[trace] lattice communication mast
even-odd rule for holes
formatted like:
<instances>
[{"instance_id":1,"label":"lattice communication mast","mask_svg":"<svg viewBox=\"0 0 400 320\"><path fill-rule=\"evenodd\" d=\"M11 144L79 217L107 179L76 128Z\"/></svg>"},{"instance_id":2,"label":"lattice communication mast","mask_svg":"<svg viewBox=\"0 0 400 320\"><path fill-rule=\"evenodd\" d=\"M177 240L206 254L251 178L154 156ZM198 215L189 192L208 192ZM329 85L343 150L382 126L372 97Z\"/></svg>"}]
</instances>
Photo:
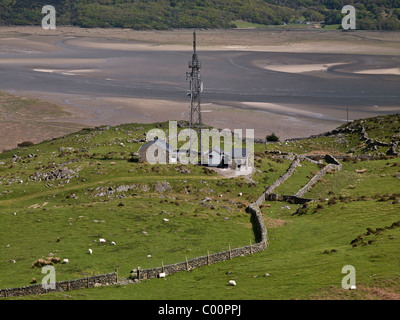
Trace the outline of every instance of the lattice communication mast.
<instances>
[{"instance_id":1,"label":"lattice communication mast","mask_svg":"<svg viewBox=\"0 0 400 320\"><path fill-rule=\"evenodd\" d=\"M188 62L188 66L192 71L186 73L186 78L190 80L190 92L189 94L191 98L190 103L190 114L189 127L197 132L199 144L201 150L201 130L202 126L201 105L201 94L203 90L203 84L201 80L200 70L201 68L201 63L198 59L196 51L196 34L194 30L193 35L193 51L192 60Z\"/></svg>"}]
</instances>

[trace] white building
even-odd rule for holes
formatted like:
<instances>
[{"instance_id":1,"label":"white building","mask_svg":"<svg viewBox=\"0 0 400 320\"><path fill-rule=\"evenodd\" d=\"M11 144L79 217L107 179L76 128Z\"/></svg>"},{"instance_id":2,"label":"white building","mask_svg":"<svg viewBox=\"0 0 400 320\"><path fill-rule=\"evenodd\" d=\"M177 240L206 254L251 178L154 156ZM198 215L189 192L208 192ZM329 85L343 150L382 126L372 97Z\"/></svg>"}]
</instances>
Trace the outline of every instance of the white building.
<instances>
[{"instance_id":1,"label":"white building","mask_svg":"<svg viewBox=\"0 0 400 320\"><path fill-rule=\"evenodd\" d=\"M177 154L170 144L161 139L157 139L159 138L155 136L154 140L148 142L141 146L138 151L139 158L139 162L146 162L151 164L162 163L164 164L169 163L174 164L172 163L177 163Z\"/></svg>"},{"instance_id":2,"label":"white building","mask_svg":"<svg viewBox=\"0 0 400 320\"><path fill-rule=\"evenodd\" d=\"M228 166L229 158L229 153L227 156L225 153L220 147L216 146L217 147L214 147L209 150L204 154L202 164L206 164L207 166L214 167L221 167Z\"/></svg>"},{"instance_id":3,"label":"white building","mask_svg":"<svg viewBox=\"0 0 400 320\"><path fill-rule=\"evenodd\" d=\"M244 148L232 148L230 152L225 152L219 147L214 147L209 150L203 155L203 161L202 163L208 166L213 167L228 167L232 169L239 170L247 170L251 164L250 163L250 153L248 149Z\"/></svg>"}]
</instances>

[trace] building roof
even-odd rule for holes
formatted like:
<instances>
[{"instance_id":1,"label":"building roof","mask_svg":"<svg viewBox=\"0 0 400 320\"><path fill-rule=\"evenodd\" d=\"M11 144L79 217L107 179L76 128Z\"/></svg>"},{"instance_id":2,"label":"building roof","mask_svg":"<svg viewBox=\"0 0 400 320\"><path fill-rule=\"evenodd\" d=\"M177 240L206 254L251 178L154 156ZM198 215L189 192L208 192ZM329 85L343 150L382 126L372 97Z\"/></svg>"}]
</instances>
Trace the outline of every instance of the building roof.
<instances>
[{"instance_id":1,"label":"building roof","mask_svg":"<svg viewBox=\"0 0 400 320\"><path fill-rule=\"evenodd\" d=\"M160 148L164 150L169 152L173 152L174 150L171 145L163 140L158 138L159 137L155 137L154 140L148 142L143 145L139 148L139 152L141 149L145 149L149 147L154 144L155 144Z\"/></svg>"},{"instance_id":2,"label":"building roof","mask_svg":"<svg viewBox=\"0 0 400 320\"><path fill-rule=\"evenodd\" d=\"M249 149L245 148L232 148L230 154L229 153L225 153L224 150L217 146L212 147L212 148L205 152L206 155L211 153L214 151L215 151L222 154L230 155L232 159L233 158L247 158L249 154Z\"/></svg>"},{"instance_id":3,"label":"building roof","mask_svg":"<svg viewBox=\"0 0 400 320\"><path fill-rule=\"evenodd\" d=\"M222 149L218 146L215 146L211 148L204 153L205 154L209 154L213 152L214 151L218 152L216 153L224 154L224 150Z\"/></svg>"},{"instance_id":4,"label":"building roof","mask_svg":"<svg viewBox=\"0 0 400 320\"><path fill-rule=\"evenodd\" d=\"M183 154L181 153L186 154L184 153L188 154L189 153L189 149L180 149L176 151L179 154ZM190 148L190 153L196 155L198 155L198 151L191 149Z\"/></svg>"}]
</instances>

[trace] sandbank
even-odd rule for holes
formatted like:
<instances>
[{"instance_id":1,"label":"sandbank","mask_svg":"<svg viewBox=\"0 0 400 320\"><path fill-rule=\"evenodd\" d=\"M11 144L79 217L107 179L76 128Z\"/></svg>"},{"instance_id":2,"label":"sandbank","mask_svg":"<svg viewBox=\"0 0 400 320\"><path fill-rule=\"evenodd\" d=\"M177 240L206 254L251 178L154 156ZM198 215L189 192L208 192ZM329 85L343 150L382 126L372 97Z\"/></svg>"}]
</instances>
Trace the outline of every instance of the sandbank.
<instances>
[{"instance_id":1,"label":"sandbank","mask_svg":"<svg viewBox=\"0 0 400 320\"><path fill-rule=\"evenodd\" d=\"M268 65L264 66L264 69L281 72L298 73L310 72L319 71L327 71L331 66L346 64L344 63L332 63L328 64L309 64L287 65Z\"/></svg>"},{"instance_id":2,"label":"sandbank","mask_svg":"<svg viewBox=\"0 0 400 320\"><path fill-rule=\"evenodd\" d=\"M370 69L366 70L354 71L354 73L361 74L381 75L388 75L386 74L395 75L400 75L400 68L386 68L382 69Z\"/></svg>"},{"instance_id":3,"label":"sandbank","mask_svg":"<svg viewBox=\"0 0 400 320\"><path fill-rule=\"evenodd\" d=\"M287 30L283 29L273 30L239 30L231 29L205 30L196 30L199 49L201 44L202 50L258 51L273 52L291 52L367 54L400 55L400 32L386 32L357 30L350 32L344 32L333 30ZM68 44L76 46L120 50L179 50L187 51L192 49L192 29L156 30L149 30L143 31L127 29L116 29L65 27L59 27L55 30L45 30L40 27L22 26L15 26L11 27L0 27L1 50L1 45L7 44L10 50L32 50L42 52L58 51L57 42L67 40Z\"/></svg>"}]
</instances>

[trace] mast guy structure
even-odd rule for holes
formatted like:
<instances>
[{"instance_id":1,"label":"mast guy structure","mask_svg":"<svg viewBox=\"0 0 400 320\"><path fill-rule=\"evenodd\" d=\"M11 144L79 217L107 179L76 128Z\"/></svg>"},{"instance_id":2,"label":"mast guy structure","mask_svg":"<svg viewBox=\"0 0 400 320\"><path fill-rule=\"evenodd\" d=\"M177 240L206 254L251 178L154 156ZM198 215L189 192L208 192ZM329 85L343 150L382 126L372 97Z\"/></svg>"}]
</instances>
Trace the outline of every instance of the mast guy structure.
<instances>
[{"instance_id":1,"label":"mast guy structure","mask_svg":"<svg viewBox=\"0 0 400 320\"><path fill-rule=\"evenodd\" d=\"M186 80L190 79L190 113L189 128L195 130L197 134L199 142L200 149L201 151L201 130L202 126L201 105L201 94L203 90L203 84L201 80L201 76L200 71L201 67L201 63L198 59L196 51L196 33L194 30L193 35L193 51L192 60L188 62L188 67L191 68L191 72L186 72ZM191 142L190 147L191 149Z\"/></svg>"}]
</instances>

